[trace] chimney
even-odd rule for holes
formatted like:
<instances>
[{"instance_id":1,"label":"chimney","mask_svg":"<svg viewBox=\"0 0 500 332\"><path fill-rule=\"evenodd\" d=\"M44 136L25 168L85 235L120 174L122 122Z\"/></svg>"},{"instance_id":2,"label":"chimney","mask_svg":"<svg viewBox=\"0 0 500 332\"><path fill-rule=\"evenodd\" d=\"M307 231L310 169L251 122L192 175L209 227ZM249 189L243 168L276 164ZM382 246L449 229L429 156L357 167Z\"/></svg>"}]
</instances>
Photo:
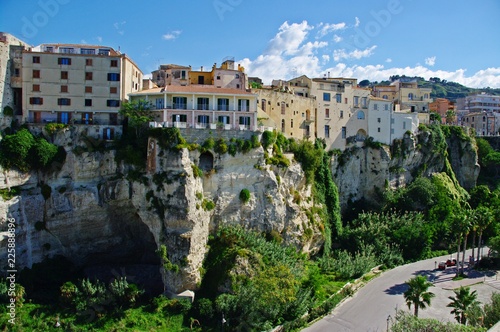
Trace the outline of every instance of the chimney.
<instances>
[{"instance_id":1,"label":"chimney","mask_svg":"<svg viewBox=\"0 0 500 332\"><path fill-rule=\"evenodd\" d=\"M203 68L204 70L203 66L201 66L201 70L199 71L203 72Z\"/></svg>"}]
</instances>

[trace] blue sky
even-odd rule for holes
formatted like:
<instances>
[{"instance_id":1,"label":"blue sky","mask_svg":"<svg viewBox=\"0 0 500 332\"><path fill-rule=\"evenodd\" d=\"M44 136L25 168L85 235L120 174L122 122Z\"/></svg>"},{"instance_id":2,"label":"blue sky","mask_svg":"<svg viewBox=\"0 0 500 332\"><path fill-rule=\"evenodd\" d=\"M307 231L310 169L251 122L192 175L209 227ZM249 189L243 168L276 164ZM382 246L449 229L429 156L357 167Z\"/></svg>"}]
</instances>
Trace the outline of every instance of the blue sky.
<instances>
[{"instance_id":1,"label":"blue sky","mask_svg":"<svg viewBox=\"0 0 500 332\"><path fill-rule=\"evenodd\" d=\"M248 75L261 77L268 84L273 79L287 79L304 74L310 77L321 77L329 72L332 77L353 77L375 81L384 80L395 74L411 76L438 77L473 87L500 87L500 0L467 1L461 0L363 0L353 1L325 0L321 1L271 0L142 0L86 0L1 0L0 5L0 31L8 32L33 45L50 42L95 44L110 46L127 54L136 62L144 73L148 74L160 64L171 63L209 68L215 63L220 64L223 58L230 56L245 67Z\"/></svg>"}]
</instances>

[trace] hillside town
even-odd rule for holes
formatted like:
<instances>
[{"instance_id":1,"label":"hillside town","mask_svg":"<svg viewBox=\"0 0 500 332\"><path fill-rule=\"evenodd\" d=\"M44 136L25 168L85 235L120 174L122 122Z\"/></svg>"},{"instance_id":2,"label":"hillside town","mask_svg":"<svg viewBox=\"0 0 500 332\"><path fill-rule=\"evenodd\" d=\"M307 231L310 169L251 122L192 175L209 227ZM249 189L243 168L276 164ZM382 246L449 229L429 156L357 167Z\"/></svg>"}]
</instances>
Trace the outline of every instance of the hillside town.
<instances>
[{"instance_id":1,"label":"hillside town","mask_svg":"<svg viewBox=\"0 0 500 332\"><path fill-rule=\"evenodd\" d=\"M415 79L400 78L387 85L360 87L357 78L331 77L329 73L313 78L304 75L287 80L276 79L269 85L264 85L258 77L249 77L242 66L236 64L233 57L226 57L219 66L216 62L211 68L194 69L190 66L171 64L161 65L148 76L126 54L107 46L50 43L32 46L3 31L0 35L0 109L3 117L11 115L22 123L37 124L57 123L92 126L94 137L109 140L121 133L122 118L118 111L125 102L143 99L150 103L156 117L151 127L177 127L183 129L211 129L245 131L277 130L289 138L304 139L324 139L327 149L343 150L370 137L375 141L390 145L394 139L400 139L407 133L415 133L421 123L430 124L432 112L439 114L443 123L457 124L475 129L477 135L498 135L500 127L500 97L483 93L468 96L455 102L442 98L432 99L430 88L419 87Z\"/></svg>"}]
</instances>

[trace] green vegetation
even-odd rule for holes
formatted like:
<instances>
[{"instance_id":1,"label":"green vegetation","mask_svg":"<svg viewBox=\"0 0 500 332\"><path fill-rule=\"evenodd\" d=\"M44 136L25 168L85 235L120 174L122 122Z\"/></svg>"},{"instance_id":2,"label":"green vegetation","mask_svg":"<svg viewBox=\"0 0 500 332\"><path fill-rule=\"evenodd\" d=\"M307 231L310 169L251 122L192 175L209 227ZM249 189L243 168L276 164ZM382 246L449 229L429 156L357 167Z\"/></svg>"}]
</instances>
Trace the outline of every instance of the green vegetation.
<instances>
[{"instance_id":1,"label":"green vegetation","mask_svg":"<svg viewBox=\"0 0 500 332\"><path fill-rule=\"evenodd\" d=\"M429 287L433 286L433 284L426 280L428 279L424 276L419 275L411 279L406 282L408 286L408 290L404 292L404 297L407 305L410 310L413 304L414 310L414 316L418 318L418 313L419 309L424 309L431 304L431 299L436 295L433 293L428 291Z\"/></svg>"},{"instance_id":2,"label":"green vegetation","mask_svg":"<svg viewBox=\"0 0 500 332\"><path fill-rule=\"evenodd\" d=\"M249 190L245 188L241 190L239 195L240 201L244 204L246 204L250 199L251 195Z\"/></svg>"},{"instance_id":3,"label":"green vegetation","mask_svg":"<svg viewBox=\"0 0 500 332\"><path fill-rule=\"evenodd\" d=\"M8 169L16 168L23 172L27 172L32 169L37 170L47 170L54 161L64 161L65 157L65 153L61 152L56 145L50 143L45 139L41 137L35 137L26 129L22 129L14 134L6 135L0 143L0 164L3 168Z\"/></svg>"}]
</instances>

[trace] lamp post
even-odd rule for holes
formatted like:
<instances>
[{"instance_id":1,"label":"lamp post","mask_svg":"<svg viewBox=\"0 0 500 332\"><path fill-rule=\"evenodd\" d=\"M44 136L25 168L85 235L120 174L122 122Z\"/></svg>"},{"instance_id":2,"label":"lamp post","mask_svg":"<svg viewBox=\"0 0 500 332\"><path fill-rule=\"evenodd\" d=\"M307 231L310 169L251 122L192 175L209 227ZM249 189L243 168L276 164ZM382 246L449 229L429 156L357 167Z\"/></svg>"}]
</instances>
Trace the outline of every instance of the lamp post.
<instances>
[{"instance_id":1,"label":"lamp post","mask_svg":"<svg viewBox=\"0 0 500 332\"><path fill-rule=\"evenodd\" d=\"M387 327L386 331L389 332L389 324L391 319L391 315L388 315L387 320Z\"/></svg>"}]
</instances>

